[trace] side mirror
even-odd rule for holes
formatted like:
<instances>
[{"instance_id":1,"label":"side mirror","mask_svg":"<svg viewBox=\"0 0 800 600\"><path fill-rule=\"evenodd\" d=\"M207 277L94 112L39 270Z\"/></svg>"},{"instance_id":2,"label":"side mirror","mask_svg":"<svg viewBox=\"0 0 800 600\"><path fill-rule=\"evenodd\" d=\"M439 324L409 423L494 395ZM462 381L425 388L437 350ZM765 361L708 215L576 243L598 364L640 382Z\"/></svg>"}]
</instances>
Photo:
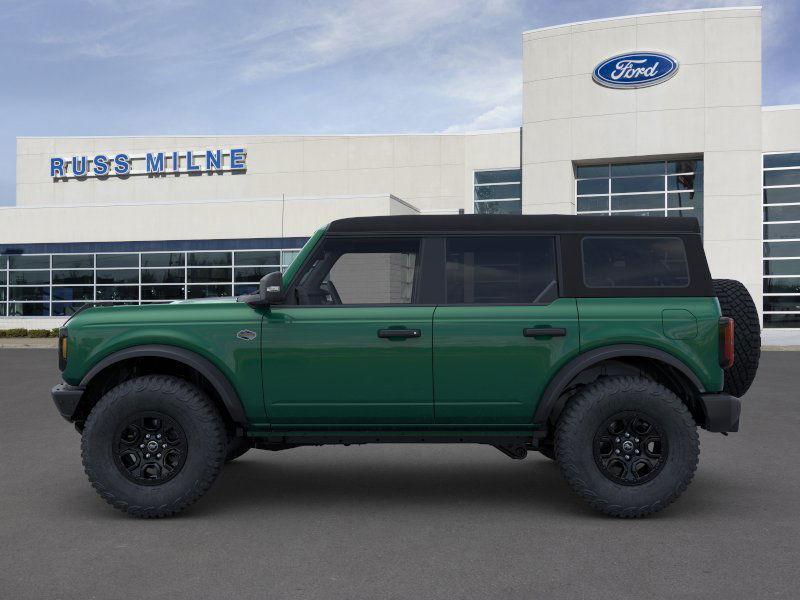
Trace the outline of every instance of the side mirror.
<instances>
[{"instance_id":1,"label":"side mirror","mask_svg":"<svg viewBox=\"0 0 800 600\"><path fill-rule=\"evenodd\" d=\"M237 300L253 306L267 306L281 303L283 299L283 279L281 271L274 271L262 277L259 283L258 293L241 296Z\"/></svg>"}]
</instances>

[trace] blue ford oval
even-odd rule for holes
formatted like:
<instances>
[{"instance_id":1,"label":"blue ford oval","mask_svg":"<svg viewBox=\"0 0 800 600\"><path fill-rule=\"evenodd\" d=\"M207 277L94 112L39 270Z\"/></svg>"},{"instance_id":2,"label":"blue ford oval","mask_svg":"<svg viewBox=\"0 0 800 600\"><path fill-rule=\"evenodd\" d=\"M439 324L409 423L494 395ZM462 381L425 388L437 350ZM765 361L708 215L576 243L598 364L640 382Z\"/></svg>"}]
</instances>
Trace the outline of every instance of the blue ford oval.
<instances>
[{"instance_id":1,"label":"blue ford oval","mask_svg":"<svg viewBox=\"0 0 800 600\"><path fill-rule=\"evenodd\" d=\"M610 58L601 63L594 69L593 78L600 85L613 88L640 88L658 84L672 77L678 71L678 62L667 54L652 52L636 52L618 55Z\"/></svg>"}]
</instances>

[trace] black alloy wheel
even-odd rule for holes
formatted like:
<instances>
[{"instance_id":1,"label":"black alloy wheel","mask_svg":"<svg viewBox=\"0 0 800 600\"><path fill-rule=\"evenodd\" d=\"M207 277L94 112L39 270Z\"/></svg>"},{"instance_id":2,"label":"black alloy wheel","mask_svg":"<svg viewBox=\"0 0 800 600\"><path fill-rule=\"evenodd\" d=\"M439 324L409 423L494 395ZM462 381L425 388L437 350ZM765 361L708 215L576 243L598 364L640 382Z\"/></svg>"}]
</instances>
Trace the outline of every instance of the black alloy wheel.
<instances>
[{"instance_id":1,"label":"black alloy wheel","mask_svg":"<svg viewBox=\"0 0 800 600\"><path fill-rule=\"evenodd\" d=\"M185 463L188 449L186 437L178 422L166 414L158 412L146 412L131 416L120 428L114 444L114 453L115 463L125 477L135 483L145 485L157 485L165 483L178 474Z\"/></svg>"},{"instance_id":2,"label":"black alloy wheel","mask_svg":"<svg viewBox=\"0 0 800 600\"><path fill-rule=\"evenodd\" d=\"M602 474L616 483L624 485L640 485L651 480L657 475L667 459L668 446L666 437L656 422L649 416L637 411L628 411L618 413L605 421L598 430L594 438L594 455L595 461Z\"/></svg>"}]
</instances>

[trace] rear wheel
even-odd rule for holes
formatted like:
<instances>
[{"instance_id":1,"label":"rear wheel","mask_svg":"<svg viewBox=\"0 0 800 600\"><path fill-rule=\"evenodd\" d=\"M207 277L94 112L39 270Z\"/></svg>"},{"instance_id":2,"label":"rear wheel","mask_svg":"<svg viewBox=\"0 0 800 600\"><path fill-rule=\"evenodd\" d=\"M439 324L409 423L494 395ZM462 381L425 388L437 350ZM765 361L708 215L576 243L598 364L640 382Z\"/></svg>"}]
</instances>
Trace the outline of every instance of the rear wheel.
<instances>
[{"instance_id":1,"label":"rear wheel","mask_svg":"<svg viewBox=\"0 0 800 600\"><path fill-rule=\"evenodd\" d=\"M699 458L699 439L695 423L685 405L670 390L645 377L610 377L587 386L568 403L559 420L556 433L556 458L564 476L573 489L594 508L609 515L620 517L639 517L661 510L680 496L692 479Z\"/></svg>"},{"instance_id":2,"label":"rear wheel","mask_svg":"<svg viewBox=\"0 0 800 600\"><path fill-rule=\"evenodd\" d=\"M82 438L82 453L84 468L91 483L100 496L113 506L136 517L163 517L179 513L202 496L216 479L225 458L226 442L224 424L214 405L201 390L180 378L161 375L148 375L124 382L106 393L93 408L86 422Z\"/></svg>"},{"instance_id":3,"label":"rear wheel","mask_svg":"<svg viewBox=\"0 0 800 600\"><path fill-rule=\"evenodd\" d=\"M759 316L755 305L749 293L744 285L738 281L725 279L718 279L713 281L715 293L719 301L723 316L733 318L734 322L734 364L724 372L724 391L737 397L743 396L752 384L755 378L760 359L761 341Z\"/></svg>"}]
</instances>

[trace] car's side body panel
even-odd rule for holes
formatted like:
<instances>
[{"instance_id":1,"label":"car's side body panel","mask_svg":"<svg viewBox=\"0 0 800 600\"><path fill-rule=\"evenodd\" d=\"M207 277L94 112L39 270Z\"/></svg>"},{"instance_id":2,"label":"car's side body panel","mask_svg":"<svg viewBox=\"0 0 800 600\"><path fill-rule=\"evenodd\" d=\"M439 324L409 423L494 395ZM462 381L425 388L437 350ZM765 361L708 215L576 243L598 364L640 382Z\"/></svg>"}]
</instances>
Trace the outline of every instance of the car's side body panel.
<instances>
[{"instance_id":1,"label":"car's side body panel","mask_svg":"<svg viewBox=\"0 0 800 600\"><path fill-rule=\"evenodd\" d=\"M540 396L547 384L550 375L578 353L579 337L576 303L574 299L560 298L549 304L520 306L475 305L437 306L434 316L434 344L433 357L435 417L437 423L530 423ZM544 328L563 329L564 335L524 336L525 329Z\"/></svg>"},{"instance_id":2,"label":"car's side body panel","mask_svg":"<svg viewBox=\"0 0 800 600\"><path fill-rule=\"evenodd\" d=\"M268 417L271 423L296 424L431 423L433 418L432 345L432 306L375 306L356 307L274 306L265 315L263 325L263 385ZM419 333L414 338L392 337L391 331L410 330Z\"/></svg>"},{"instance_id":3,"label":"car's side body panel","mask_svg":"<svg viewBox=\"0 0 800 600\"><path fill-rule=\"evenodd\" d=\"M652 347L670 354L687 366L697 377L708 392L722 390L723 374L718 362L718 324L721 313L716 298L699 297L667 298L623 298L579 298L577 302L580 325L580 349L582 353L598 348L620 344L632 344ZM689 313L696 321L696 325L684 313Z\"/></svg>"},{"instance_id":4,"label":"car's side body panel","mask_svg":"<svg viewBox=\"0 0 800 600\"><path fill-rule=\"evenodd\" d=\"M233 386L244 408L248 419L255 423L264 423L265 415L261 386L260 344L261 311L229 299L225 301L207 301L133 307L94 308L84 311L69 323L69 359L62 378L71 385L80 385L90 370L103 359L123 349L144 345L156 345L171 346L193 352L214 364ZM257 337L248 340L236 335L243 330L256 332Z\"/></svg>"}]
</instances>

